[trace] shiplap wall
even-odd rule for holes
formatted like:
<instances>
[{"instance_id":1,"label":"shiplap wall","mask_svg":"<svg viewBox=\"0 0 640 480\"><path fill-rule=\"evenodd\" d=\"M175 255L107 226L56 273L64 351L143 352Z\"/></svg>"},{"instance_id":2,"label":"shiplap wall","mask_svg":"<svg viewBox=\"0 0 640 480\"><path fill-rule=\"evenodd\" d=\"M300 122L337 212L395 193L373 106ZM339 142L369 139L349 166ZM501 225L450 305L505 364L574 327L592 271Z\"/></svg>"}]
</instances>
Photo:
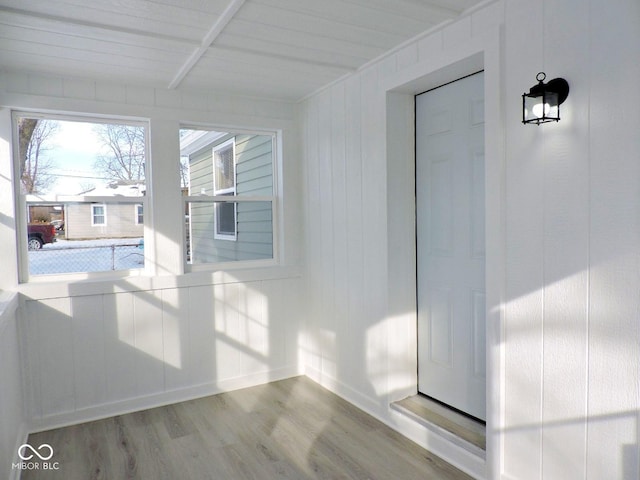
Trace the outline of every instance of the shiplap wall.
<instances>
[{"instance_id":1,"label":"shiplap wall","mask_svg":"<svg viewBox=\"0 0 640 480\"><path fill-rule=\"evenodd\" d=\"M23 343L32 430L147 407L152 405L221 391L293 375L297 372L296 325L291 320L290 310L296 312L299 280L289 278L150 290L29 300L25 301L23 319Z\"/></svg>"},{"instance_id":2,"label":"shiplap wall","mask_svg":"<svg viewBox=\"0 0 640 480\"><path fill-rule=\"evenodd\" d=\"M17 353L18 343L21 347L19 366L24 380L25 414L15 409L1 412L3 422L25 422L30 431L68 424L264 382L298 373L297 337L299 329L302 288L300 280L301 247L300 168L296 158L298 139L294 107L291 103L205 92L181 92L30 74L0 73L0 224L1 290L20 291L18 341L10 335L0 338L3 359ZM149 119L150 191L145 212L145 251L152 252L147 270L136 277L109 279L102 278L47 281L18 284L18 249L12 190L11 109ZM184 214L180 195L178 130L181 122L218 127L230 126L277 131L282 144L278 160L278 212L279 266L257 269L185 273L182 255ZM5 424L8 446L2 443L1 461L15 457L15 442L25 439L17 424ZM23 394L19 379L0 389L1 400L9 402ZM14 374L3 368L2 380ZM8 467L3 463L0 475L4 478ZM12 347L4 349L5 337Z\"/></svg>"},{"instance_id":3,"label":"shiplap wall","mask_svg":"<svg viewBox=\"0 0 640 480\"><path fill-rule=\"evenodd\" d=\"M398 429L423 445L477 477L484 476L484 461L445 443L417 425L409 425L391 413L390 402L416 392L415 283L413 293L404 287L415 280L414 250L412 165L406 158L412 156L412 120L400 114L395 118L401 125L390 125L395 135L408 140L397 149L389 147L387 139L387 94L385 86L405 70L410 70L422 63L440 63L449 51L457 60L459 44L465 49L502 23L502 5L494 5L487 11L479 11L428 36L424 36L358 73L334 84L306 100L301 107L304 129L303 145L306 187L306 274L309 310L302 342L307 374ZM389 297L393 289L402 300ZM396 249L399 255L390 255L390 249ZM406 109L414 111L410 102Z\"/></svg>"},{"instance_id":4,"label":"shiplap wall","mask_svg":"<svg viewBox=\"0 0 640 480\"><path fill-rule=\"evenodd\" d=\"M511 478L614 478L635 479L640 477L639 415L640 401L640 296L640 272L638 258L640 251L640 139L638 135L640 94L632 78L639 78L640 64L632 59L640 57L640 4L634 0L611 3L601 0L584 3L576 0L564 2L543 1L538 5L506 2L505 56L507 105L506 130L507 279L506 288L505 399L504 468ZM538 65L550 75L566 77L572 87L561 122L548 129L523 129L518 126L517 92L531 83L531 65Z\"/></svg>"},{"instance_id":5,"label":"shiplap wall","mask_svg":"<svg viewBox=\"0 0 640 480\"><path fill-rule=\"evenodd\" d=\"M504 211L486 213L501 218L503 234L488 246L504 273L503 284L489 287L501 291L501 322L490 324L491 337L503 340L489 346L489 356L497 352L501 362L495 366L494 421L489 426L488 477L510 479L637 479L640 475L640 295L640 134L640 92L635 84L640 72L640 4L635 0L583 2L579 0L528 2L508 0L493 3L406 46L356 74L308 98L303 105L308 275L310 315L304 338L308 370L315 378L393 424L387 403L415 379L415 367L398 360L403 352L415 348L407 319L393 309L393 265L387 267L398 213L389 207L403 186L410 189L406 166L399 165L401 179L394 173L396 158L386 145L385 92L388 79L423 71L423 65L458 61L465 46L482 40L484 30L499 29L500 47L490 53L500 57L499 82L486 86L500 105L486 106L501 111L505 122L486 125L503 155L501 170L489 172L492 196L499 195ZM521 125L521 96L540 71L567 78L572 88L558 124L535 127ZM452 449L442 452L457 463Z\"/></svg>"},{"instance_id":6,"label":"shiplap wall","mask_svg":"<svg viewBox=\"0 0 640 480\"><path fill-rule=\"evenodd\" d=\"M16 310L18 305L17 294L5 294L0 294L0 365L2 365L0 373L0 472L4 478L17 478L18 471L11 470L11 464L17 461L17 448L25 440L27 431L27 416L24 410L22 380L22 369L20 360L18 326Z\"/></svg>"}]
</instances>

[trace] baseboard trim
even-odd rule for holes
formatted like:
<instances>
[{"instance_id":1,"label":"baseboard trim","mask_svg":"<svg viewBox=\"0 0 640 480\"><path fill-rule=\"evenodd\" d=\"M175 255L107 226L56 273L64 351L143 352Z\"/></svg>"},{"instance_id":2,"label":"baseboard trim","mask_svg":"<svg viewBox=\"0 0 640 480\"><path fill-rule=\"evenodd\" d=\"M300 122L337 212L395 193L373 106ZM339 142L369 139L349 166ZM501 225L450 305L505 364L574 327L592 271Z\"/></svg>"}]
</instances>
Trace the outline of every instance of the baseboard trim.
<instances>
[{"instance_id":1,"label":"baseboard trim","mask_svg":"<svg viewBox=\"0 0 640 480\"><path fill-rule=\"evenodd\" d=\"M348 401L367 413L377 418L383 414L384 404L380 404L373 401L367 396L338 380L323 373L311 366L306 366L304 372L306 376L315 382L344 399Z\"/></svg>"},{"instance_id":2,"label":"baseboard trim","mask_svg":"<svg viewBox=\"0 0 640 480\"><path fill-rule=\"evenodd\" d=\"M392 409L390 405L377 403L371 399L338 380L327 375L310 366L306 366L305 373L307 377L364 411L388 426L477 480L484 480L486 476L486 461L482 459L457 445L444 436L428 429L423 425Z\"/></svg>"},{"instance_id":3,"label":"baseboard trim","mask_svg":"<svg viewBox=\"0 0 640 480\"><path fill-rule=\"evenodd\" d=\"M157 407L254 386L299 375L297 365L224 380L217 382L197 385L170 391L102 404L70 412L43 417L39 419L33 419L28 426L28 433L36 433L48 430L79 424Z\"/></svg>"}]
</instances>

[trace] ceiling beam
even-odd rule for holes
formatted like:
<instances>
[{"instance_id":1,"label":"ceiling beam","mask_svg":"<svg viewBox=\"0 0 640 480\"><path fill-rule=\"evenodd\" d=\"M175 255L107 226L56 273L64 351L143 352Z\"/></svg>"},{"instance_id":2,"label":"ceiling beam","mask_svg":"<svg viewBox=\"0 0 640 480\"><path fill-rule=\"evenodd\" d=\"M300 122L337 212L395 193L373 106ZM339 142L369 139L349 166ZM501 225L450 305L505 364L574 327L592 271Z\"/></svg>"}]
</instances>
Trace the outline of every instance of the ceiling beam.
<instances>
[{"instance_id":1,"label":"ceiling beam","mask_svg":"<svg viewBox=\"0 0 640 480\"><path fill-rule=\"evenodd\" d=\"M204 37L199 47L195 49L180 68L175 76L168 86L169 89L176 89L184 79L195 66L208 49L240 9L246 0L231 0L231 2L212 26Z\"/></svg>"}]
</instances>

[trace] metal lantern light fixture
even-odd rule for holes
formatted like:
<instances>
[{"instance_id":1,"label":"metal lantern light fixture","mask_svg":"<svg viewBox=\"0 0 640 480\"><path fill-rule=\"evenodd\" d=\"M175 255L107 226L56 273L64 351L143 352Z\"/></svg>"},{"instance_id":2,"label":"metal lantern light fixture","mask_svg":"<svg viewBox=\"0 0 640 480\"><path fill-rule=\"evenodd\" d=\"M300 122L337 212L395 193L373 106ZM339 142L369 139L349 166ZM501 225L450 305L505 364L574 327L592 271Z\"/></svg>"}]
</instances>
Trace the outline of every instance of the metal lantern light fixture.
<instances>
[{"instance_id":1,"label":"metal lantern light fixture","mask_svg":"<svg viewBox=\"0 0 640 480\"><path fill-rule=\"evenodd\" d=\"M560 106L567 98L569 91L569 86L567 81L562 78L555 78L544 84L546 76L545 72L541 72L536 75L537 84L530 88L529 93L522 94L523 104L523 118L522 122L525 124L540 124L560 120Z\"/></svg>"}]
</instances>

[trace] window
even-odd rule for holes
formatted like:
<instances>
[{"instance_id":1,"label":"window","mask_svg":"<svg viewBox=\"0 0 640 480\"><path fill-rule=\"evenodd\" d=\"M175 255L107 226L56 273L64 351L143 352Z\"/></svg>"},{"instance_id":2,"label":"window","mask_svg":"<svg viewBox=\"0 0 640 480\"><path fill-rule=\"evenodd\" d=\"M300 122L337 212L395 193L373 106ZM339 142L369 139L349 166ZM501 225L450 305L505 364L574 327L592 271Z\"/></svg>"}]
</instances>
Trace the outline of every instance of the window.
<instances>
[{"instance_id":1,"label":"window","mask_svg":"<svg viewBox=\"0 0 640 480\"><path fill-rule=\"evenodd\" d=\"M102 226L106 225L106 205L91 205L91 222L92 226Z\"/></svg>"},{"instance_id":2,"label":"window","mask_svg":"<svg viewBox=\"0 0 640 480\"><path fill-rule=\"evenodd\" d=\"M275 184L274 179L275 151L275 134L262 132L213 130L199 129L181 129L180 139L181 153L181 168L185 173L187 193L184 197L186 218L185 239L187 264L193 265L251 261L274 261Z\"/></svg>"},{"instance_id":3,"label":"window","mask_svg":"<svg viewBox=\"0 0 640 480\"><path fill-rule=\"evenodd\" d=\"M144 253L139 247L144 236L143 209L146 204L145 167L147 130L145 123L74 116L13 112L14 143L14 172L17 210L16 215L20 248L20 281L25 282L40 275L85 274L96 272L121 271L130 274L145 267ZM136 215L131 215L133 204Z\"/></svg>"},{"instance_id":4,"label":"window","mask_svg":"<svg viewBox=\"0 0 640 480\"><path fill-rule=\"evenodd\" d=\"M213 190L214 196L231 196L236 194L236 187L235 150L235 137L213 148L212 161L213 159L213 173L214 185ZM237 211L235 203L219 203L215 204L214 226L215 231L214 238L218 239L235 241L237 238L236 233Z\"/></svg>"},{"instance_id":5,"label":"window","mask_svg":"<svg viewBox=\"0 0 640 480\"><path fill-rule=\"evenodd\" d=\"M144 223L143 209L143 205L139 204L135 206L135 224L138 225L143 225Z\"/></svg>"}]
</instances>

